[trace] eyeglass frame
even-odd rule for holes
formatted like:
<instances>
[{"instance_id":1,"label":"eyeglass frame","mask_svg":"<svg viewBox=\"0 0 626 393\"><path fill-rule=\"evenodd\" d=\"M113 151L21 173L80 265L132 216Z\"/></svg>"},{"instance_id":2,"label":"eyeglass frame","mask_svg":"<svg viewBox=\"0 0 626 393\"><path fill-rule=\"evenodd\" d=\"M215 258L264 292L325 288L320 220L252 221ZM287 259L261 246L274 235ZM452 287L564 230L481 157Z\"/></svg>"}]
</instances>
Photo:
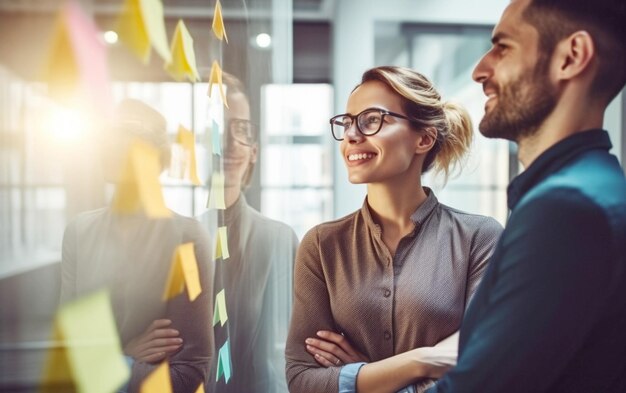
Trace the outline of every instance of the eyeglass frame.
<instances>
[{"instance_id":1,"label":"eyeglass frame","mask_svg":"<svg viewBox=\"0 0 626 393\"><path fill-rule=\"evenodd\" d=\"M338 139L333 131L333 120L334 120L340 117L349 117L353 123L347 129L346 127L346 131L354 124L356 124L356 128L362 135L367 136L372 136L377 134L381 130L384 123L384 117L387 115L407 120L411 123L417 123L417 121L406 116L401 114L390 111L381 108L373 107L369 107L355 115L352 115L348 113L340 114L333 116L329 121L331 129L331 133L334 139L338 141L344 140L345 138ZM377 130L374 132L368 134L362 131L359 125L358 117L367 112L372 112L376 111L381 113L381 121Z\"/></svg>"},{"instance_id":2,"label":"eyeglass frame","mask_svg":"<svg viewBox=\"0 0 626 393\"><path fill-rule=\"evenodd\" d=\"M242 145L249 147L253 146L257 141L257 125L248 119L234 118L229 118L226 123L226 127L228 132L230 133L232 138L237 142ZM250 128L251 133L250 137L250 141L243 141L237 138L234 133L231 133L232 126L237 123L243 123L247 124Z\"/></svg>"}]
</instances>

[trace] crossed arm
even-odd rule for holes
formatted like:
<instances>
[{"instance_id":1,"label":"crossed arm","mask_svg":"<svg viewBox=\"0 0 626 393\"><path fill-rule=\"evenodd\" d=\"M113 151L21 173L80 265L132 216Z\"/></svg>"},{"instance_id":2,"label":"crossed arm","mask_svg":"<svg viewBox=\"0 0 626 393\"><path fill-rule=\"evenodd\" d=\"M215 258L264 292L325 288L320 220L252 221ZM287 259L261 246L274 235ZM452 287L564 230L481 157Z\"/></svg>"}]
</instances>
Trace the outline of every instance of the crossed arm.
<instances>
[{"instance_id":1,"label":"crossed arm","mask_svg":"<svg viewBox=\"0 0 626 393\"><path fill-rule=\"evenodd\" d=\"M375 362L367 364L360 368L356 381L357 391L361 393L395 392L424 378L439 378L456 363L459 333L455 333L432 347L424 347L415 349ZM316 338L309 338L305 341L307 350L322 367L329 367L363 362L368 363L367 357L356 350L345 336L329 331L319 331Z\"/></svg>"}]
</instances>

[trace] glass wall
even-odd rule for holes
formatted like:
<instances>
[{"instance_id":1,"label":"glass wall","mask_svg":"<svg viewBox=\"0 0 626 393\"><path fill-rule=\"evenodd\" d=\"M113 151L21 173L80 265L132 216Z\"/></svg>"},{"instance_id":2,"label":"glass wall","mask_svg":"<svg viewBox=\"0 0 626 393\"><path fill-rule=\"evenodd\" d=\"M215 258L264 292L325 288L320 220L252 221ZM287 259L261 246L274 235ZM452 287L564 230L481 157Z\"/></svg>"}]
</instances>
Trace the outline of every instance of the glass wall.
<instances>
[{"instance_id":1,"label":"glass wall","mask_svg":"<svg viewBox=\"0 0 626 393\"><path fill-rule=\"evenodd\" d=\"M194 391L202 383L207 391L287 392L284 377L284 343L290 314L292 269L298 237L290 225L298 228L298 233L329 216L332 181L325 166L327 144L318 125L308 129L272 117L272 111L292 111L308 122L309 118L330 116L323 106L312 113L301 107L283 107L288 94L313 95L330 104L328 84L287 92L291 78L292 1L168 1L95 0L79 2L21 2L0 6L0 30L13 47L0 47L0 363L0 391L72 390L135 391L164 364L169 364L173 391ZM168 349L166 355L148 359L138 348L155 326L167 319L185 343ZM303 153L313 158L292 169L309 173L306 177L273 175L279 157L290 160ZM310 200L286 212L274 201L295 201L294 197ZM303 207L308 214L290 221Z\"/></svg>"}]
</instances>

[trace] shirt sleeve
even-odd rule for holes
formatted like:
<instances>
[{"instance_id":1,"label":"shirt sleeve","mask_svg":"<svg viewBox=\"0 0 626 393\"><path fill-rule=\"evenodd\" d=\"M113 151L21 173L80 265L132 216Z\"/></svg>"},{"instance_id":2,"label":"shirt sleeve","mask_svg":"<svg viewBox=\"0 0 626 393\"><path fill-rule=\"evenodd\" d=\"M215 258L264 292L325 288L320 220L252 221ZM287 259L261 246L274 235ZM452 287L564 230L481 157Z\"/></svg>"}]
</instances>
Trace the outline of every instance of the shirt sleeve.
<instances>
[{"instance_id":1,"label":"shirt sleeve","mask_svg":"<svg viewBox=\"0 0 626 393\"><path fill-rule=\"evenodd\" d=\"M457 366L447 373L428 393L453 392L457 393L472 392L491 393L546 392L578 349L578 345L590 331L597 320L598 314L607 300L612 275L610 233L610 224L602 209L574 190L556 190L522 206L513 213L483 282L466 314L461 333L461 348Z\"/></svg>"},{"instance_id":2,"label":"shirt sleeve","mask_svg":"<svg viewBox=\"0 0 626 393\"><path fill-rule=\"evenodd\" d=\"M469 270L467 278L467 283L466 300L467 298L466 307L479 285L482 279L503 229L501 225L494 219L490 218L486 218L484 223L478 226L478 229L472 239Z\"/></svg>"},{"instance_id":3,"label":"shirt sleeve","mask_svg":"<svg viewBox=\"0 0 626 393\"><path fill-rule=\"evenodd\" d=\"M340 367L322 367L316 362L311 354L306 351L305 344L305 338L315 337L317 330L336 330L331 310L328 290L321 264L319 238L317 232L317 228L313 228L305 235L297 252L294 273L294 302L292 316L285 350L286 364L286 375L290 391L299 393L338 392L338 383L340 371Z\"/></svg>"},{"instance_id":4,"label":"shirt sleeve","mask_svg":"<svg viewBox=\"0 0 626 393\"><path fill-rule=\"evenodd\" d=\"M367 364L364 362L357 363L353 363L347 364L341 368L339 379L339 393L356 393L356 383L359 371L363 365Z\"/></svg>"},{"instance_id":5,"label":"shirt sleeve","mask_svg":"<svg viewBox=\"0 0 626 393\"><path fill-rule=\"evenodd\" d=\"M77 260L76 249L77 245L76 236L76 228L77 224L76 221L72 221L66 228L64 232L62 244L61 278L60 305L72 299L76 296L76 268Z\"/></svg>"}]
</instances>

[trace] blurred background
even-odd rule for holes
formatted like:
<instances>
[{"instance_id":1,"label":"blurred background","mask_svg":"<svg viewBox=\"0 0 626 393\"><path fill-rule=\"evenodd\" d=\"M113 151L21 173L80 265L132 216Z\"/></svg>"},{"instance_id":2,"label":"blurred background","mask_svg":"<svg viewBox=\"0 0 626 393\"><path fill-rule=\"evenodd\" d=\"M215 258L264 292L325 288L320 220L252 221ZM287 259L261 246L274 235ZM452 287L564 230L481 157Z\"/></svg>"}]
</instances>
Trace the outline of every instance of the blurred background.
<instances>
[{"instance_id":1,"label":"blurred background","mask_svg":"<svg viewBox=\"0 0 626 393\"><path fill-rule=\"evenodd\" d=\"M349 214L361 206L366 188L350 184L327 122L332 115L344 112L348 95L368 67L391 64L414 68L433 80L444 98L465 104L477 125L483 111L484 98L481 86L471 81L471 70L490 45L490 33L508 0L383 0L224 0L221 5L228 42L217 40L211 31L216 0L166 0L162 1L168 46L178 20L183 20L191 35L200 82L178 82L164 70L163 61L155 51L146 65L120 41L115 25L124 0L83 0L74 2L95 25L105 52L113 103L127 97L141 99L158 110L166 117L172 142L180 124L195 132L199 176L203 186L162 174L161 179L166 205L180 214L195 217L206 211L207 195L206 184L211 172L209 145L212 112L221 110L215 95L207 97L210 68L214 60L244 83L250 99L252 120L259 128L259 157L250 187L246 192L247 202L265 215L290 225L300 239L313 225ZM102 116L56 100L51 94L44 70L50 55L57 19L65 2L58 0L0 0L0 390L27 390L39 373L37 357L21 358L12 354L41 351L41 339L50 332L50 318L57 306L62 235L66 225L77 213L107 205L113 191L104 181L98 157L98 135L105 123ZM442 203L470 212L492 216L505 225L507 215L506 186L520 170L514 146L504 141L487 140L477 132L473 149L461 175L450 179L444 188L441 179L426 178ZM610 106L605 126L611 133L615 155L626 157L624 92Z\"/></svg>"}]
</instances>

